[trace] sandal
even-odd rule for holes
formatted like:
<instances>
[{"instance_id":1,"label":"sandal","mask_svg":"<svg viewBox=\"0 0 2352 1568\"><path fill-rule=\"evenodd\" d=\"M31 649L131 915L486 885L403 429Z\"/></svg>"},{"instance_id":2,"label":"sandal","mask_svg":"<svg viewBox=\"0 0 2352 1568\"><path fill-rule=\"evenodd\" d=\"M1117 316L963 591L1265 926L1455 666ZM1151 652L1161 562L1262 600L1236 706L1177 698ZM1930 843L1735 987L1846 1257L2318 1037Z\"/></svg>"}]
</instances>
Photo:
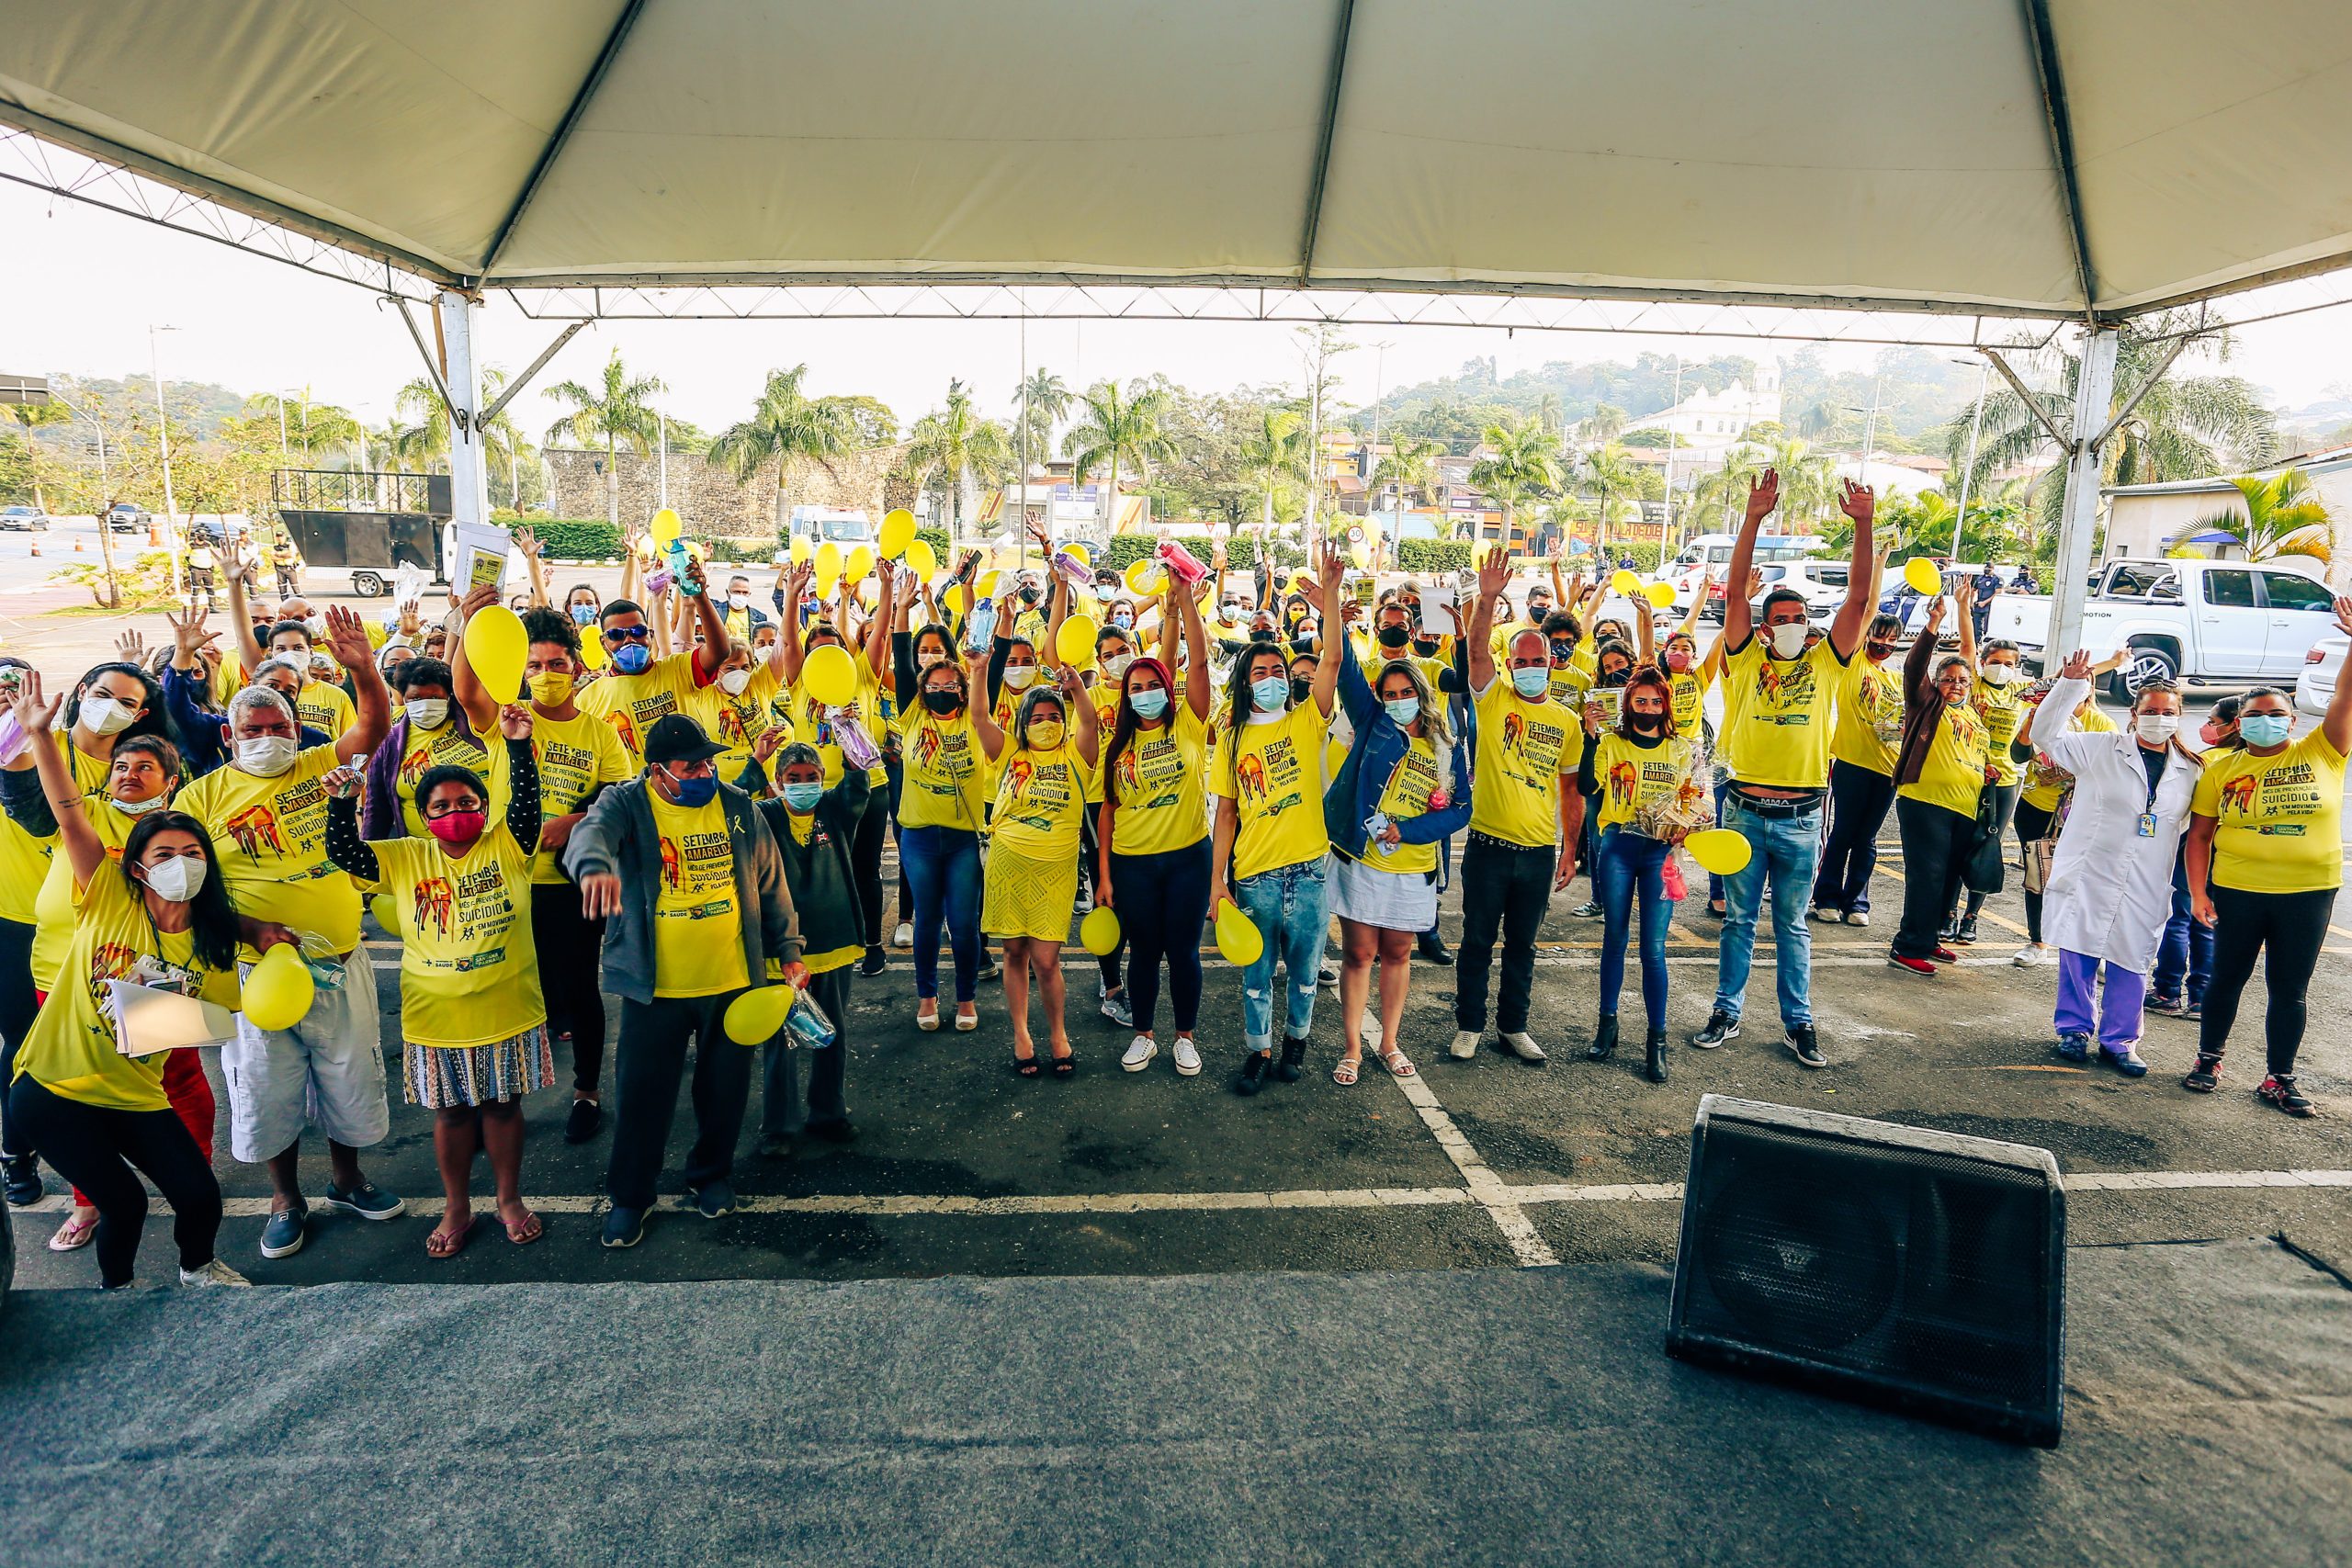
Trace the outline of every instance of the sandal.
<instances>
[{"instance_id":1,"label":"sandal","mask_svg":"<svg viewBox=\"0 0 2352 1568\"><path fill-rule=\"evenodd\" d=\"M1060 1079L1068 1079L1073 1077L1077 1062L1074 1052L1055 1055L1050 1058L1054 1076Z\"/></svg>"},{"instance_id":2,"label":"sandal","mask_svg":"<svg viewBox=\"0 0 2352 1568\"><path fill-rule=\"evenodd\" d=\"M502 1223L511 1243L519 1246L527 1245L541 1238L545 1233L544 1224L537 1212L526 1211L524 1222L519 1225Z\"/></svg>"},{"instance_id":3,"label":"sandal","mask_svg":"<svg viewBox=\"0 0 2352 1568\"><path fill-rule=\"evenodd\" d=\"M936 1032L940 1026L940 1021L934 1002L933 1010L928 1014L918 1012L914 1021L919 1030L927 1032Z\"/></svg>"},{"instance_id":4,"label":"sandal","mask_svg":"<svg viewBox=\"0 0 2352 1568\"><path fill-rule=\"evenodd\" d=\"M80 1222L70 1214L65 1222L50 1239L47 1245L50 1250L60 1252L76 1250L87 1246L93 1241L98 1222L95 1215L86 1222Z\"/></svg>"},{"instance_id":5,"label":"sandal","mask_svg":"<svg viewBox=\"0 0 2352 1568\"><path fill-rule=\"evenodd\" d=\"M967 1013L959 1010L954 1021L954 1028L958 1032L972 1032L979 1026L977 1012Z\"/></svg>"},{"instance_id":6,"label":"sandal","mask_svg":"<svg viewBox=\"0 0 2352 1568\"><path fill-rule=\"evenodd\" d=\"M1331 1073L1333 1082L1342 1087L1354 1085L1358 1080L1360 1058L1342 1055L1336 1063Z\"/></svg>"},{"instance_id":7,"label":"sandal","mask_svg":"<svg viewBox=\"0 0 2352 1568\"><path fill-rule=\"evenodd\" d=\"M465 1226L456 1232L437 1228L428 1235L425 1247L429 1258L440 1260L452 1258L464 1249L469 1241L477 1222L476 1217L469 1217Z\"/></svg>"},{"instance_id":8,"label":"sandal","mask_svg":"<svg viewBox=\"0 0 2352 1568\"><path fill-rule=\"evenodd\" d=\"M1417 1070L1415 1066L1400 1048L1380 1054L1380 1058L1394 1077L1402 1078L1416 1076Z\"/></svg>"},{"instance_id":9,"label":"sandal","mask_svg":"<svg viewBox=\"0 0 2352 1568\"><path fill-rule=\"evenodd\" d=\"M1026 1057L1015 1053L1012 1058L1013 1069L1017 1075L1026 1078L1036 1078L1041 1075L1042 1064L1034 1053Z\"/></svg>"}]
</instances>

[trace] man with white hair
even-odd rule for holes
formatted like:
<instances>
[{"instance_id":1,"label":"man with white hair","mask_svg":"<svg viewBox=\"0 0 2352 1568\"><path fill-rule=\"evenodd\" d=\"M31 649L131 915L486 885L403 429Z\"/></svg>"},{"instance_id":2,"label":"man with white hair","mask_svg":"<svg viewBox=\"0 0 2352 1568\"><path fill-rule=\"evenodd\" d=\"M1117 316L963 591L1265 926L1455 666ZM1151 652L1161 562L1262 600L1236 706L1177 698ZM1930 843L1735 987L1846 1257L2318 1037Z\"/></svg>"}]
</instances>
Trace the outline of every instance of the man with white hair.
<instances>
[{"instance_id":1,"label":"man with white hair","mask_svg":"<svg viewBox=\"0 0 2352 1568\"><path fill-rule=\"evenodd\" d=\"M306 1122L314 1122L328 1138L332 1177L321 1201L366 1219L390 1219L404 1210L403 1201L373 1186L360 1170L356 1152L388 1135L390 1121L374 976L368 964L348 962L359 945L360 895L347 874L334 865L326 852L326 773L375 750L390 728L390 701L358 616L337 605L326 612L324 642L354 682L356 717L332 743L304 748L294 706L267 684L246 686L232 697L223 728L232 751L229 763L184 787L175 805L202 821L213 838L226 886L241 915L292 928L313 957L330 954L349 970L341 986L320 985L310 1011L289 1030L263 1031L240 1013L237 1039L221 1049L221 1070L230 1096L232 1152L241 1162L267 1164L273 1188L272 1212L259 1247L266 1258L288 1257L305 1243L308 1208L298 1183L299 1144Z\"/></svg>"}]
</instances>

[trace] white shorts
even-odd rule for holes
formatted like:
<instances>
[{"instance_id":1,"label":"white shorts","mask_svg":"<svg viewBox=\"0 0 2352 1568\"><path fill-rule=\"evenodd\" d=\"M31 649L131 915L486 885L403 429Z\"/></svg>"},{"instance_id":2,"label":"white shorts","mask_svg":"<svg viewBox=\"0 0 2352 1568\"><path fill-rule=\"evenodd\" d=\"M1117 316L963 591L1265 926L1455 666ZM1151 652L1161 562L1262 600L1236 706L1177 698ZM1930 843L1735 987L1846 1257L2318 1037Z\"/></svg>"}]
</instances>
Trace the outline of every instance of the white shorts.
<instances>
[{"instance_id":1,"label":"white shorts","mask_svg":"<svg viewBox=\"0 0 2352 1568\"><path fill-rule=\"evenodd\" d=\"M364 950L352 955L345 986L317 990L309 1014L290 1031L259 1031L239 1013L237 1039L220 1048L220 1066L230 1099L231 1152L242 1163L262 1163L293 1145L308 1125L350 1147L367 1147L382 1141L390 1132L390 1111L375 976Z\"/></svg>"}]
</instances>

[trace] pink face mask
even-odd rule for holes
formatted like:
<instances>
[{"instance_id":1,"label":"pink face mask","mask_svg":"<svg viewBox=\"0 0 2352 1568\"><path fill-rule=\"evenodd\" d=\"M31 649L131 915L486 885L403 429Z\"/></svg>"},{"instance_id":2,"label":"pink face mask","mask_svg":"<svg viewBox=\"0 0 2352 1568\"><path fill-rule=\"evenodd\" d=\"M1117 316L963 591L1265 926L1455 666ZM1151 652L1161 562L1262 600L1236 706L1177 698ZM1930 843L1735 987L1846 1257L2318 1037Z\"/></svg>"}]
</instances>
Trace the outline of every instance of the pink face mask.
<instances>
[{"instance_id":1,"label":"pink face mask","mask_svg":"<svg viewBox=\"0 0 2352 1568\"><path fill-rule=\"evenodd\" d=\"M442 842L455 848L462 848L471 844L481 837L486 822L486 814L481 811L458 811L427 820L428 830Z\"/></svg>"},{"instance_id":2,"label":"pink face mask","mask_svg":"<svg viewBox=\"0 0 2352 1568\"><path fill-rule=\"evenodd\" d=\"M1664 662L1668 670L1677 672L1688 671L1692 660L1690 650L1679 648L1670 648L1664 653Z\"/></svg>"}]
</instances>

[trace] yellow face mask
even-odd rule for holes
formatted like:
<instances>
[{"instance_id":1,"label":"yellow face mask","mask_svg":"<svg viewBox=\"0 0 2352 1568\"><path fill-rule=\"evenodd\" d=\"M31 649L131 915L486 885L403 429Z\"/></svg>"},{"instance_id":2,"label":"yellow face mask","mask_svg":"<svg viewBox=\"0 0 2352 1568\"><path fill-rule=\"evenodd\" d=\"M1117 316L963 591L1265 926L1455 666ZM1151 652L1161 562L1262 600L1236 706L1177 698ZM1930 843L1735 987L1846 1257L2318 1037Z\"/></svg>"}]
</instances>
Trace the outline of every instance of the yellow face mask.
<instances>
[{"instance_id":1,"label":"yellow face mask","mask_svg":"<svg viewBox=\"0 0 2352 1568\"><path fill-rule=\"evenodd\" d=\"M543 706L553 707L560 705L572 695L576 685L575 677L566 671L547 671L529 677L528 685L534 701Z\"/></svg>"},{"instance_id":2,"label":"yellow face mask","mask_svg":"<svg viewBox=\"0 0 2352 1568\"><path fill-rule=\"evenodd\" d=\"M1041 719L1032 723L1027 729L1028 745L1033 749L1050 750L1061 745L1065 737L1065 725L1057 720Z\"/></svg>"}]
</instances>

